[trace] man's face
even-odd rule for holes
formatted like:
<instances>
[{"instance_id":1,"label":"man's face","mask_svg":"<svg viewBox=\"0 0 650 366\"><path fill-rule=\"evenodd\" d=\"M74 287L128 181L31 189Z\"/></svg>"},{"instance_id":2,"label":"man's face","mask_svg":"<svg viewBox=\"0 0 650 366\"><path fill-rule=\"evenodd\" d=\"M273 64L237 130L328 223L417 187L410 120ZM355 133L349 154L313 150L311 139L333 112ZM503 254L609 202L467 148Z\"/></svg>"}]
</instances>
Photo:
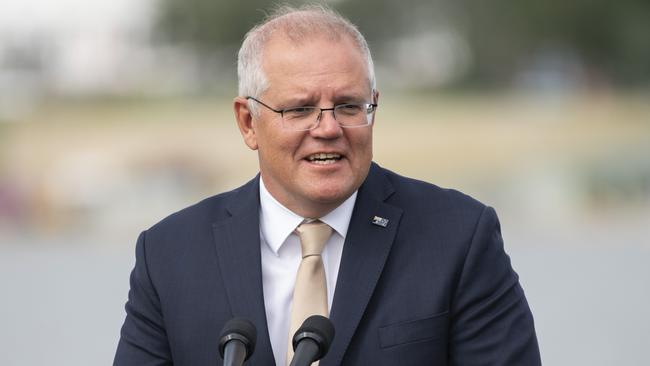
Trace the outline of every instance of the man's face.
<instances>
[{"instance_id":1,"label":"man's face","mask_svg":"<svg viewBox=\"0 0 650 366\"><path fill-rule=\"evenodd\" d=\"M260 171L267 189L281 203L293 211L305 217L320 217L335 208L351 195L361 184L367 175L372 160L372 125L354 128L341 128L335 120L331 111L325 111L317 128L307 131L293 131L282 127L282 116L258 104L257 115L253 116L248 131L242 130L245 141L250 148L258 150ZM270 87L259 99L277 110L302 106L314 106L326 108L345 103L376 103L376 97L370 89L366 64L361 52L355 48L353 42L345 37L337 42L318 37L298 44L277 35L269 41L264 50L263 68ZM309 160L315 154L336 154L336 158L324 163ZM242 118L238 112L238 121L242 129ZM235 105L236 113L238 108L236 98Z\"/></svg>"}]
</instances>

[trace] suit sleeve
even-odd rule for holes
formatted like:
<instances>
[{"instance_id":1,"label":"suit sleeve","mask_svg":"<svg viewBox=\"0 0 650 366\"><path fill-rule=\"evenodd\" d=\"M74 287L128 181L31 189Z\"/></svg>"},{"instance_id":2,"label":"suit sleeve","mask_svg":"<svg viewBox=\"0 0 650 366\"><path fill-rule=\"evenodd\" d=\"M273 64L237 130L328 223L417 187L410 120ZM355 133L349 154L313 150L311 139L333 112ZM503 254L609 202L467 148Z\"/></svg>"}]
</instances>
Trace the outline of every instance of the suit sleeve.
<instances>
[{"instance_id":1,"label":"suit sleeve","mask_svg":"<svg viewBox=\"0 0 650 366\"><path fill-rule=\"evenodd\" d=\"M121 331L121 335L118 345L113 365L118 366L136 365L141 366L151 366L172 365L171 355L158 295L152 283L147 266L146 243L146 231L139 236L136 246L136 263L130 277L130 288L128 300L125 306L126 318Z\"/></svg>"},{"instance_id":2,"label":"suit sleeve","mask_svg":"<svg viewBox=\"0 0 650 366\"><path fill-rule=\"evenodd\" d=\"M451 341L449 350L450 364L457 366L479 365L486 366L534 366L541 365L540 355L534 328L533 318L517 275L511 267L510 260L504 250L499 221L493 209L486 206L479 219L465 261L452 305Z\"/></svg>"}]
</instances>

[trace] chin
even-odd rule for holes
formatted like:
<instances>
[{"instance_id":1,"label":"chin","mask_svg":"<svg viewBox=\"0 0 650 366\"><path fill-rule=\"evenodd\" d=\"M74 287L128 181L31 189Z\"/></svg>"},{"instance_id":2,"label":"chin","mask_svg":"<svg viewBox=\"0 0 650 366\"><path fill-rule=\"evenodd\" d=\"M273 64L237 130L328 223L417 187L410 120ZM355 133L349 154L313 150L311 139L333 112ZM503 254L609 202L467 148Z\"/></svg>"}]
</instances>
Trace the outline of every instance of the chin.
<instances>
[{"instance_id":1,"label":"chin","mask_svg":"<svg viewBox=\"0 0 650 366\"><path fill-rule=\"evenodd\" d=\"M338 204L342 203L346 199L353 193L355 189L348 187L334 187L331 185L324 184L326 185L319 187L314 187L310 195L315 202L319 202L325 204Z\"/></svg>"}]
</instances>

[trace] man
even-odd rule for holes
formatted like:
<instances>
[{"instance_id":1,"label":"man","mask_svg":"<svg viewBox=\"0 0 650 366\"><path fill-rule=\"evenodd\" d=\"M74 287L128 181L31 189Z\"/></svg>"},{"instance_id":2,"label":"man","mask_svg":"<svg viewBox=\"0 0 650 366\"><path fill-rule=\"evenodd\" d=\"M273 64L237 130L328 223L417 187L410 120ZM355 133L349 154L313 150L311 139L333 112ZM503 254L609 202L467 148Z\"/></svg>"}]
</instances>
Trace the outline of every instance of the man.
<instances>
[{"instance_id":1,"label":"man","mask_svg":"<svg viewBox=\"0 0 650 366\"><path fill-rule=\"evenodd\" d=\"M132 274L127 313L115 359L115 365L218 365L218 339L221 328L233 315L250 319L258 329L257 347L248 365L285 365L292 359L289 338L305 317L313 313L329 316L337 330L334 342L320 365L540 365L540 360L531 312L502 244L499 225L494 210L460 193L402 177L372 164L372 132L378 99L372 61L364 37L346 20L326 9L313 7L296 10L284 8L247 34L238 56L239 95L234 101L234 112L246 146L258 152L260 175L244 186L206 200L168 217L140 235L136 248L136 264ZM314 250L306 242L321 241Z\"/></svg>"}]
</instances>

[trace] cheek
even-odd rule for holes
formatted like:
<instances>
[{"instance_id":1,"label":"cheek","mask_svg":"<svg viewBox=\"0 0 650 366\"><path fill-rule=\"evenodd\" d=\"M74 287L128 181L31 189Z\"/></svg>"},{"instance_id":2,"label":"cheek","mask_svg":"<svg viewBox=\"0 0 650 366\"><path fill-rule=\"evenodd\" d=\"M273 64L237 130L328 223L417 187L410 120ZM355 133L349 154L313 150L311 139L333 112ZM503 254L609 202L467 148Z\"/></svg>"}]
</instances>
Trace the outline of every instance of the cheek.
<instances>
[{"instance_id":1,"label":"cheek","mask_svg":"<svg viewBox=\"0 0 650 366\"><path fill-rule=\"evenodd\" d=\"M295 160L296 150L300 143L300 139L293 138L293 136L288 136L281 134L271 133L267 133L259 135L258 140L260 154L262 155L267 162L275 166L279 169L285 170L289 170L288 162Z\"/></svg>"},{"instance_id":2,"label":"cheek","mask_svg":"<svg viewBox=\"0 0 650 366\"><path fill-rule=\"evenodd\" d=\"M365 146L366 150L366 154L372 157L372 151L373 153L372 144L372 135L370 135L367 139Z\"/></svg>"},{"instance_id":3,"label":"cheek","mask_svg":"<svg viewBox=\"0 0 650 366\"><path fill-rule=\"evenodd\" d=\"M359 160L358 163L364 163L364 160L368 160L372 158L372 135L369 130L364 132L350 136L349 141L350 141L356 157Z\"/></svg>"}]
</instances>

